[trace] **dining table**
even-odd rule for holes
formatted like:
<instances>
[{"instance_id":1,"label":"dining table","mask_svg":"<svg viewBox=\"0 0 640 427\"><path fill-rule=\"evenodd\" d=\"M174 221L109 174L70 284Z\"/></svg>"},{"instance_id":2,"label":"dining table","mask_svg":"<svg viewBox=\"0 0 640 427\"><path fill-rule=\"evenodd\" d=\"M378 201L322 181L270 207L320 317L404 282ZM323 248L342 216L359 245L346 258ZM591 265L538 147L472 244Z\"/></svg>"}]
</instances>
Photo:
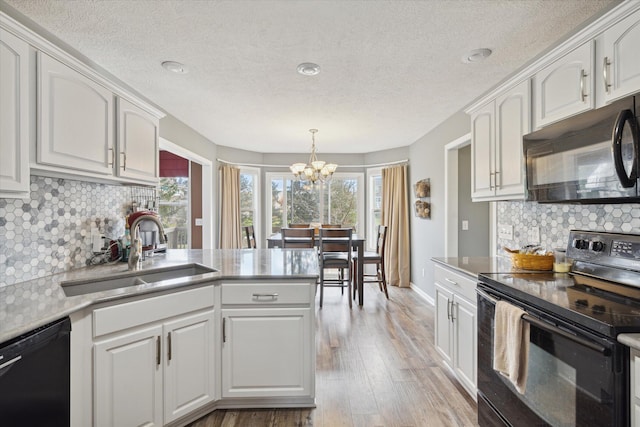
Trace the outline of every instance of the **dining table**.
<instances>
[{"instance_id":1,"label":"dining table","mask_svg":"<svg viewBox=\"0 0 640 427\"><path fill-rule=\"evenodd\" d=\"M363 262L364 258L364 249L366 238L355 233L352 236L352 248L357 252L357 273L356 282L358 298L358 305L362 308L364 297L364 286L362 285L364 278L364 266ZM277 232L267 238L267 248L279 248L282 244L282 238L281 233ZM319 236L316 236L315 242L316 246L319 244ZM338 241L340 238L336 238ZM349 298L351 298L350 294Z\"/></svg>"}]
</instances>

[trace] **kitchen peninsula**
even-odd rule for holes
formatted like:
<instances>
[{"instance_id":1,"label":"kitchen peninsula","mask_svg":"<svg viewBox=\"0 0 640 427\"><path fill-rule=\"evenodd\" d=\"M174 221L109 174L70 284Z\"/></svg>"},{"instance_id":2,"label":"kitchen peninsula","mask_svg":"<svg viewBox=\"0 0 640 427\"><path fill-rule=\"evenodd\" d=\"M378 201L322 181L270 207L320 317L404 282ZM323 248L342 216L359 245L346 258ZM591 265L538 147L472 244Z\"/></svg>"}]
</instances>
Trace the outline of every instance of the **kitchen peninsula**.
<instances>
[{"instance_id":1,"label":"kitchen peninsula","mask_svg":"<svg viewBox=\"0 0 640 427\"><path fill-rule=\"evenodd\" d=\"M315 286L318 273L317 256L313 250L256 249L250 250L173 250L146 259L136 274L155 279L132 281L126 287L98 290L89 287L90 293L74 292L75 285L132 278L125 263L87 267L0 288L0 343L68 315L71 319L71 425L124 425L146 423L157 425L183 425L217 408L308 407L315 405ZM150 274L155 271L175 271L182 268L192 274L163 280Z\"/></svg>"}]
</instances>

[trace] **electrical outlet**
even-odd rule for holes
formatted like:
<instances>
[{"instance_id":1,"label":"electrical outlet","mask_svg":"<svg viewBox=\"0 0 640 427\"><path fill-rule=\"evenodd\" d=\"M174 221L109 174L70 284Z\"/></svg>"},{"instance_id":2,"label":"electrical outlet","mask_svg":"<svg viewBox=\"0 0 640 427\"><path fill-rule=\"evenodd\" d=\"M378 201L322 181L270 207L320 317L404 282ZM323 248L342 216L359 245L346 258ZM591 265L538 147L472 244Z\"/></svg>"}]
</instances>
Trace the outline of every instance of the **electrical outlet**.
<instances>
[{"instance_id":1,"label":"electrical outlet","mask_svg":"<svg viewBox=\"0 0 640 427\"><path fill-rule=\"evenodd\" d=\"M540 232L539 227L531 227L528 229L527 236L527 244L540 244Z\"/></svg>"},{"instance_id":2,"label":"electrical outlet","mask_svg":"<svg viewBox=\"0 0 640 427\"><path fill-rule=\"evenodd\" d=\"M469 221L467 220L462 220L462 230L464 231L469 230Z\"/></svg>"},{"instance_id":3,"label":"electrical outlet","mask_svg":"<svg viewBox=\"0 0 640 427\"><path fill-rule=\"evenodd\" d=\"M512 240L513 238L513 225L498 224L498 237L501 239L508 240Z\"/></svg>"},{"instance_id":4,"label":"electrical outlet","mask_svg":"<svg viewBox=\"0 0 640 427\"><path fill-rule=\"evenodd\" d=\"M103 251L104 247L104 235L100 234L98 228L92 228L91 230L90 239L92 250L92 252L97 253L99 253Z\"/></svg>"}]
</instances>

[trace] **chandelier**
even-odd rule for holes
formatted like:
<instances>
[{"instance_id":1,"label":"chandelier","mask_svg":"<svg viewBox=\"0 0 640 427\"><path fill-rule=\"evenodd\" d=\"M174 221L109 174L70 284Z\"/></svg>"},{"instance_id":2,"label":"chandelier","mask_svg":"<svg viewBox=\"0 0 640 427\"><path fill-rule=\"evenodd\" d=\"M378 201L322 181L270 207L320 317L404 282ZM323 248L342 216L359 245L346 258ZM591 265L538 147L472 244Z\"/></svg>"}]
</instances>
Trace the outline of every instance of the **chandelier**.
<instances>
[{"instance_id":1,"label":"chandelier","mask_svg":"<svg viewBox=\"0 0 640 427\"><path fill-rule=\"evenodd\" d=\"M317 159L316 155L315 134L319 131L316 129L310 129L312 136L312 145L310 158L308 163L295 163L290 166L290 169L296 179L308 181L314 184L317 182L329 182L338 165L333 163L326 163Z\"/></svg>"}]
</instances>

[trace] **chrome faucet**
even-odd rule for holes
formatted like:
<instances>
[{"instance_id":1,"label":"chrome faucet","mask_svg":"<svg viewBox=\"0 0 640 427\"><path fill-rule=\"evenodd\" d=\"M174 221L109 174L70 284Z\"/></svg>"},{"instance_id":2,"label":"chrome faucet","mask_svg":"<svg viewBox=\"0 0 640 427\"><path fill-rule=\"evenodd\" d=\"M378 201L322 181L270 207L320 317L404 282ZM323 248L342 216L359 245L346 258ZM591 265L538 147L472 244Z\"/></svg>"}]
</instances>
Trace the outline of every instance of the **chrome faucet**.
<instances>
[{"instance_id":1,"label":"chrome faucet","mask_svg":"<svg viewBox=\"0 0 640 427\"><path fill-rule=\"evenodd\" d=\"M139 234L139 226L142 221L150 220L157 225L159 234L159 243L166 243L166 239L162 223L158 217L153 215L143 215L136 218L130 226L131 240L131 244L128 262L128 270L138 270L140 267L140 263L142 255L142 243Z\"/></svg>"}]
</instances>

